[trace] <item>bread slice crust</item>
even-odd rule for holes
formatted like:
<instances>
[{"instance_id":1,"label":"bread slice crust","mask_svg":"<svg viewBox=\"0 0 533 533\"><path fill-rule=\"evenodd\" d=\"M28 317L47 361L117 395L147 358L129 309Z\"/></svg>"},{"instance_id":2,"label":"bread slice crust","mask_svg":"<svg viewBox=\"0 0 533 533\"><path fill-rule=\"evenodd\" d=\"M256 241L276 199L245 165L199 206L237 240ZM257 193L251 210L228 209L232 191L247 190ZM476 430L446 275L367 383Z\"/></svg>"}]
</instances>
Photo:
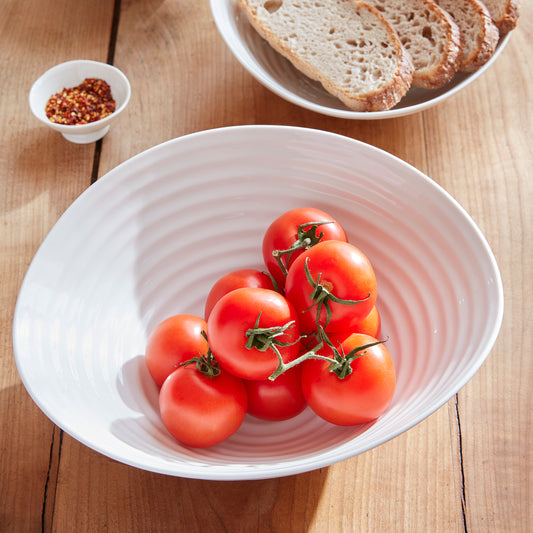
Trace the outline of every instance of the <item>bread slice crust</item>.
<instances>
[{"instance_id":1,"label":"bread slice crust","mask_svg":"<svg viewBox=\"0 0 533 533\"><path fill-rule=\"evenodd\" d=\"M310 78L320 82L327 92L335 96L353 111L385 111L396 105L410 88L414 69L411 59L392 28L382 15L366 3L355 0L237 0L251 25L275 50L291 62L297 69Z\"/></svg>"},{"instance_id":2,"label":"bread slice crust","mask_svg":"<svg viewBox=\"0 0 533 533\"><path fill-rule=\"evenodd\" d=\"M494 22L498 28L501 35L504 35L516 28L520 15L522 4L522 0L483 0L483 2L489 11Z\"/></svg>"},{"instance_id":3,"label":"bread slice crust","mask_svg":"<svg viewBox=\"0 0 533 533\"><path fill-rule=\"evenodd\" d=\"M427 89L437 89L447 84L456 74L460 66L462 50L460 30L451 17L432 0L367 0L369 4L379 10L391 24L398 34L403 45L412 56L415 67L412 86Z\"/></svg>"},{"instance_id":4,"label":"bread slice crust","mask_svg":"<svg viewBox=\"0 0 533 533\"><path fill-rule=\"evenodd\" d=\"M491 58L499 41L499 31L492 19L490 13L484 4L479 0L435 0L440 7L449 13L461 32L462 53L459 71L472 72L477 70Z\"/></svg>"}]
</instances>

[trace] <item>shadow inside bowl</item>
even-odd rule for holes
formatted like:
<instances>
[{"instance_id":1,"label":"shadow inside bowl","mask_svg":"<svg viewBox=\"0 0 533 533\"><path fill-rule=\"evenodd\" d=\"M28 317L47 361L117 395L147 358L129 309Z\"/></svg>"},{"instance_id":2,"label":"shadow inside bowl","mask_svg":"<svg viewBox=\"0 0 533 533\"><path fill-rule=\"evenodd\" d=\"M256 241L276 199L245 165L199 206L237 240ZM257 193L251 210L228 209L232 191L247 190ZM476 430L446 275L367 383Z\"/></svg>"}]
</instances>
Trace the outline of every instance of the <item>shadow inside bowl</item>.
<instances>
[{"instance_id":1,"label":"shadow inside bowl","mask_svg":"<svg viewBox=\"0 0 533 533\"><path fill-rule=\"evenodd\" d=\"M122 366L116 380L116 384L119 395L127 407L140 415L113 420L110 429L115 437L132 448L150 455L154 455L175 463L186 462L207 468L214 465L231 465L238 468L250 469L273 462L283 463L337 447L338 445L352 440L367 430L373 423L348 427L335 426L320 419L308 408L294 419L278 422L269 422L247 415L240 429L231 437L219 445L206 449L197 449L182 445L169 434L161 420L158 408L158 388L151 378L144 361L144 356L138 355L126 361ZM294 438L294 432L306 431L307 435L304 439ZM309 443L315 435L315 444Z\"/></svg>"}]
</instances>

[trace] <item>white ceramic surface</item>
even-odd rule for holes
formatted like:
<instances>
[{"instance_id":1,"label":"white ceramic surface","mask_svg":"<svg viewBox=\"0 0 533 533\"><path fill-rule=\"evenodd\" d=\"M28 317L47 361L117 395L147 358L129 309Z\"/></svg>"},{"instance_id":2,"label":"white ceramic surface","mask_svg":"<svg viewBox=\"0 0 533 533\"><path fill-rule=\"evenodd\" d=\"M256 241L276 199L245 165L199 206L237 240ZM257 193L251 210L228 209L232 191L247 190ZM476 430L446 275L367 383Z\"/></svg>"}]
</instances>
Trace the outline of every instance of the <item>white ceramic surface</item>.
<instances>
[{"instance_id":1,"label":"white ceramic surface","mask_svg":"<svg viewBox=\"0 0 533 533\"><path fill-rule=\"evenodd\" d=\"M109 130L111 123L118 118L129 102L131 91L130 83L124 74L117 68L108 64L89 60L72 60L55 66L45 72L32 86L29 96L29 105L34 115L42 122L54 130L61 133L63 137L73 143L82 144L94 142L103 137ZM63 89L77 86L87 78L101 78L110 85L112 95L116 103L116 109L112 114L98 121L80 125L68 125L53 123L47 118L45 110L46 104L49 98Z\"/></svg>"},{"instance_id":2,"label":"white ceramic surface","mask_svg":"<svg viewBox=\"0 0 533 533\"><path fill-rule=\"evenodd\" d=\"M497 264L483 236L470 217L441 187L412 167L389 154L354 140L322 131L276 126L240 126L197 133L161 144L121 164L84 192L57 222L34 257L21 288L15 311L13 338L17 369L30 395L48 417L76 439L107 456L142 469L185 477L232 480L276 477L308 471L360 454L402 433L435 411L469 381L488 355L500 329L503 310L502 286ZM266 423L248 416L239 431L221 445L201 451L180 446L166 431L158 415L157 390L145 367L143 356L147 336L160 321L174 313L202 313L207 292L218 277L234 268L262 268L261 239L268 225L283 211L300 206L314 206L330 213L343 224L351 241L367 253L376 270L383 327L397 371L397 390L389 410L374 423L356 427L338 427L322 421L308 409L291 421Z\"/></svg>"},{"instance_id":3,"label":"white ceramic surface","mask_svg":"<svg viewBox=\"0 0 533 533\"><path fill-rule=\"evenodd\" d=\"M501 40L493 57L477 71L469 74L461 73L457 74L452 81L442 88L436 90L410 89L401 101L391 110L371 112L358 112L352 111L336 98L324 90L321 84L308 78L297 70L291 63L275 51L260 37L240 11L235 0L210 0L212 14L219 31L230 50L245 69L261 83L277 95L294 104L325 115L348 119L373 120L400 117L422 111L438 104L460 91L479 77L493 64L509 40L510 34Z\"/></svg>"}]
</instances>

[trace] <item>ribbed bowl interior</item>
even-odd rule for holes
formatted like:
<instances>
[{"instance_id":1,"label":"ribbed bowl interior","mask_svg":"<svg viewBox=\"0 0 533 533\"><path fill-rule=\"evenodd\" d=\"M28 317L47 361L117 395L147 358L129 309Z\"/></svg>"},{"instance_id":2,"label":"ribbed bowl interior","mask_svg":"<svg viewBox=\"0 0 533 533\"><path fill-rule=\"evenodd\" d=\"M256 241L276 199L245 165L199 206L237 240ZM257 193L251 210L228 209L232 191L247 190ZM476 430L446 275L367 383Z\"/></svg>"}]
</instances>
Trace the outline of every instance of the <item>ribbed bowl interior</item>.
<instances>
[{"instance_id":1,"label":"ribbed bowl interior","mask_svg":"<svg viewBox=\"0 0 533 533\"><path fill-rule=\"evenodd\" d=\"M378 149L338 135L315 130L274 126L241 126L196 133L161 144L121 164L84 192L61 217L36 253L22 285L16 307L13 334L16 365L29 394L48 417L76 439L107 456L142 469L178 476L211 479L256 479L288 475L326 466L373 448L413 426L440 407L472 377L487 356L498 334L504 308L499 270L486 241L467 213L439 186L411 166ZM385 336L397 370L397 390L389 410L373 424L348 428L327 424L308 410L286 422L263 422L248 416L239 431L223 444L206 450L184 448L168 434L159 417L157 391L142 360L147 336L160 321L176 312L202 314L208 290L223 273L240 268L262 268L261 241L268 225L285 210L305 206L318 207L341 221L352 243L363 249L373 263L378 281L378 298Z\"/></svg>"}]
</instances>

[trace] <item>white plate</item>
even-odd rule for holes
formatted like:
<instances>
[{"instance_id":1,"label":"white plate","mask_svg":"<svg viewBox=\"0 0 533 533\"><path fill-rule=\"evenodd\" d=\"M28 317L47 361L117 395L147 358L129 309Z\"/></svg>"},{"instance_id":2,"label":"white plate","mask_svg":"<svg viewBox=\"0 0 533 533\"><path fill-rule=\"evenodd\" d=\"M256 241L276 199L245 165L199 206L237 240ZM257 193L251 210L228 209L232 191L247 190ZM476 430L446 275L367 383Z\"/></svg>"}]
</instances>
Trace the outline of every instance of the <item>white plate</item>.
<instances>
[{"instance_id":1,"label":"white plate","mask_svg":"<svg viewBox=\"0 0 533 533\"><path fill-rule=\"evenodd\" d=\"M499 331L503 309L502 286L497 266L487 243L469 216L443 189L409 165L371 146L323 131L273 126L243 126L191 134L154 147L117 167L84 192L61 217L39 248L23 281L15 311L13 338L16 363L24 384L34 401L53 422L84 444L112 458L143 469L178 476L212 479L252 479L284 476L323 467L373 448L413 426L441 406L472 377L489 353ZM205 451L182 447L165 430L158 413L157 390L146 369L143 356L147 336L158 323L171 314L186 312L201 314L209 287L221 275L236 268L262 267L261 238L269 223L285 210L300 206L315 206L333 215L343 224L351 241L367 253L377 273L383 329L397 369L397 390L389 410L373 424L348 428L329 425L307 410L292 420L272 424L248 417L239 431L224 443Z\"/></svg>"},{"instance_id":2,"label":"white plate","mask_svg":"<svg viewBox=\"0 0 533 533\"><path fill-rule=\"evenodd\" d=\"M219 31L227 45L244 68L262 84L276 94L286 100L302 107L322 114L340 118L366 120L373 120L405 116L425 110L442 102L466 87L480 76L493 64L508 42L510 34L506 35L499 43L495 53L489 61L474 73L458 73L452 81L440 89L430 90L414 88L409 90L402 100L390 111L360 112L352 111L336 98L328 93L319 82L314 81L302 74L287 60L271 48L259 35L240 12L236 0L210 0L212 14Z\"/></svg>"}]
</instances>

